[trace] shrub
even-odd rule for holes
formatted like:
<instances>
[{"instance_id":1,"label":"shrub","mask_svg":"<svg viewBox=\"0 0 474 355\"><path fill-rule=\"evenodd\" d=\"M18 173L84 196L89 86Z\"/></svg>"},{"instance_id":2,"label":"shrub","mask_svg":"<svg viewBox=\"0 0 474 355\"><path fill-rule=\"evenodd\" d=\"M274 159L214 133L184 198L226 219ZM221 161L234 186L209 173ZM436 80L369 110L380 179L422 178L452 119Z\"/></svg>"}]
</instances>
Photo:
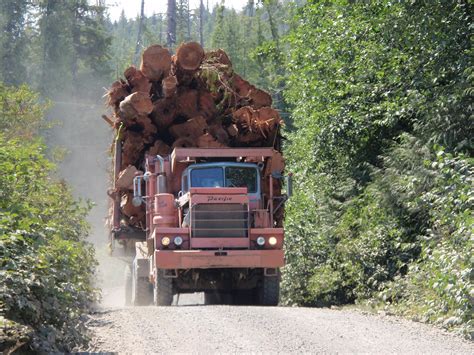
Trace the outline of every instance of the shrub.
<instances>
[{"instance_id":1,"label":"shrub","mask_svg":"<svg viewBox=\"0 0 474 355\"><path fill-rule=\"evenodd\" d=\"M81 317L96 297L91 280L96 265L92 246L85 241L88 230L85 217L91 206L75 201L65 183L54 178L55 167L45 156L45 145L35 138L29 140L9 139L0 131L0 278L2 282L0 286L0 351L18 349L39 352L70 351L86 342L87 338ZM24 88L0 91L0 96L10 92L15 99L7 98L0 103L0 112L6 112L5 103L31 102L22 100L22 94L30 98L35 96ZM12 121L8 126L7 133L20 131L22 126L30 121L30 116L23 122L23 115L16 115L17 109L9 107L7 111L13 113L8 119Z\"/></svg>"},{"instance_id":2,"label":"shrub","mask_svg":"<svg viewBox=\"0 0 474 355\"><path fill-rule=\"evenodd\" d=\"M461 331L468 336L472 331L473 289L472 280L472 135L472 90L471 6L464 1L392 2L315 1L307 3L297 15L297 27L286 37L288 74L285 98L292 107L293 131L287 133L290 139L285 149L289 170L294 173L297 192L286 207L286 246L287 264L283 277L283 295L289 304L324 305L357 302L391 308L398 312Z\"/></svg>"}]
</instances>

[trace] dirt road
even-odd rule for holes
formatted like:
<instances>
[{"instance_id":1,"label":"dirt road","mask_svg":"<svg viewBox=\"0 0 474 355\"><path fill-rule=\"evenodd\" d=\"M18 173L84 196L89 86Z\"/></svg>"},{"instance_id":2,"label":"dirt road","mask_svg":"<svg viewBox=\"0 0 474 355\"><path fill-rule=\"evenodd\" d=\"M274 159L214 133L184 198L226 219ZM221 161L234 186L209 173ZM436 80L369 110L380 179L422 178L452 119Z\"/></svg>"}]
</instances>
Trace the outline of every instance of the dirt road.
<instances>
[{"instance_id":1,"label":"dirt road","mask_svg":"<svg viewBox=\"0 0 474 355\"><path fill-rule=\"evenodd\" d=\"M279 353L400 353L463 353L470 354L474 353L474 344L429 326L395 318L363 314L356 311L302 308L230 306L183 305L184 301L180 306L164 307L109 308L101 310L94 315L89 325L94 337L90 351L133 353L246 353L250 352Z\"/></svg>"}]
</instances>

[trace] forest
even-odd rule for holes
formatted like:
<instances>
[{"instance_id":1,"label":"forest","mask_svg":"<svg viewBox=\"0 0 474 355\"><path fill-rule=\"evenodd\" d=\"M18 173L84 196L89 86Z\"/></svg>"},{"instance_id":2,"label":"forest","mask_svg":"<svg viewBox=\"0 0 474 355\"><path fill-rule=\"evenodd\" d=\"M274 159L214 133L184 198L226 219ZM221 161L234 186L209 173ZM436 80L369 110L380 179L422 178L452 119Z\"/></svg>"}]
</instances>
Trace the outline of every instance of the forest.
<instances>
[{"instance_id":1,"label":"forest","mask_svg":"<svg viewBox=\"0 0 474 355\"><path fill-rule=\"evenodd\" d=\"M325 307L353 304L364 309L383 311L446 328L471 339L474 335L473 240L474 220L472 213L474 200L473 121L474 67L472 63L472 2L463 0L408 1L290 0L249 0L239 9L229 8L224 1L210 8L203 3L194 10L186 0L168 1L174 4L166 13L127 17L124 11L118 19L111 19L105 1L3 0L0 4L0 250L0 349L25 346L34 351L73 351L89 341L83 326L83 316L97 297L92 278L96 264L93 248L87 241L88 228L85 218L91 206L74 198L66 182L58 175L56 166L61 163L47 136L53 124L47 113L57 102L102 103L105 87L118 78L131 63L138 64L140 54L149 44L160 43L173 50L182 42L197 41L207 50L221 48L228 52L237 73L272 94L275 107L284 119L284 151L288 170L295 178L294 194L285 207L286 263L281 291L285 305Z\"/></svg>"}]
</instances>

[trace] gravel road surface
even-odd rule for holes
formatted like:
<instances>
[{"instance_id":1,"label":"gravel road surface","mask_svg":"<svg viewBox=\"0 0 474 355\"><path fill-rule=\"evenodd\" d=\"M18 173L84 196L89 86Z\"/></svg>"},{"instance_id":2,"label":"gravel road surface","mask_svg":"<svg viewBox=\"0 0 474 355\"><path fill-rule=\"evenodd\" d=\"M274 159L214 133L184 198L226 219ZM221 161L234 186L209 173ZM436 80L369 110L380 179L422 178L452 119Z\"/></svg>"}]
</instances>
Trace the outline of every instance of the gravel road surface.
<instances>
[{"instance_id":1,"label":"gravel road surface","mask_svg":"<svg viewBox=\"0 0 474 355\"><path fill-rule=\"evenodd\" d=\"M474 354L474 344L430 326L399 319L395 317L364 314L356 311L307 308L193 305L183 300L179 306L163 307L119 307L103 308L94 314L89 324L93 337L91 348L85 350L99 352L140 353L321 353L399 353Z\"/></svg>"}]
</instances>

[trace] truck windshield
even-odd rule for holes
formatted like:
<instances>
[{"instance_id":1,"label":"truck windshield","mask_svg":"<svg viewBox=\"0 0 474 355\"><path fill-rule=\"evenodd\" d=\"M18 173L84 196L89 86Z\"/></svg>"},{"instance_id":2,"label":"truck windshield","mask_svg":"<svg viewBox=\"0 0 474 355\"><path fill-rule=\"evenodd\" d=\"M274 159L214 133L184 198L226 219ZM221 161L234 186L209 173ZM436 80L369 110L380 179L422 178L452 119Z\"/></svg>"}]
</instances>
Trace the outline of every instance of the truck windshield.
<instances>
[{"instance_id":1,"label":"truck windshield","mask_svg":"<svg viewBox=\"0 0 474 355\"><path fill-rule=\"evenodd\" d=\"M205 168L193 169L191 173L191 187L224 187L224 178L223 169L220 167L213 168Z\"/></svg>"},{"instance_id":2,"label":"truck windshield","mask_svg":"<svg viewBox=\"0 0 474 355\"><path fill-rule=\"evenodd\" d=\"M191 170L191 187L247 187L249 193L257 193L257 179L258 177L256 168L250 167L231 166L229 167L216 167L196 168Z\"/></svg>"},{"instance_id":3,"label":"truck windshield","mask_svg":"<svg viewBox=\"0 0 474 355\"><path fill-rule=\"evenodd\" d=\"M253 193L257 192L257 171L255 168L245 167L225 167L225 187L247 187L249 193Z\"/></svg>"}]
</instances>

